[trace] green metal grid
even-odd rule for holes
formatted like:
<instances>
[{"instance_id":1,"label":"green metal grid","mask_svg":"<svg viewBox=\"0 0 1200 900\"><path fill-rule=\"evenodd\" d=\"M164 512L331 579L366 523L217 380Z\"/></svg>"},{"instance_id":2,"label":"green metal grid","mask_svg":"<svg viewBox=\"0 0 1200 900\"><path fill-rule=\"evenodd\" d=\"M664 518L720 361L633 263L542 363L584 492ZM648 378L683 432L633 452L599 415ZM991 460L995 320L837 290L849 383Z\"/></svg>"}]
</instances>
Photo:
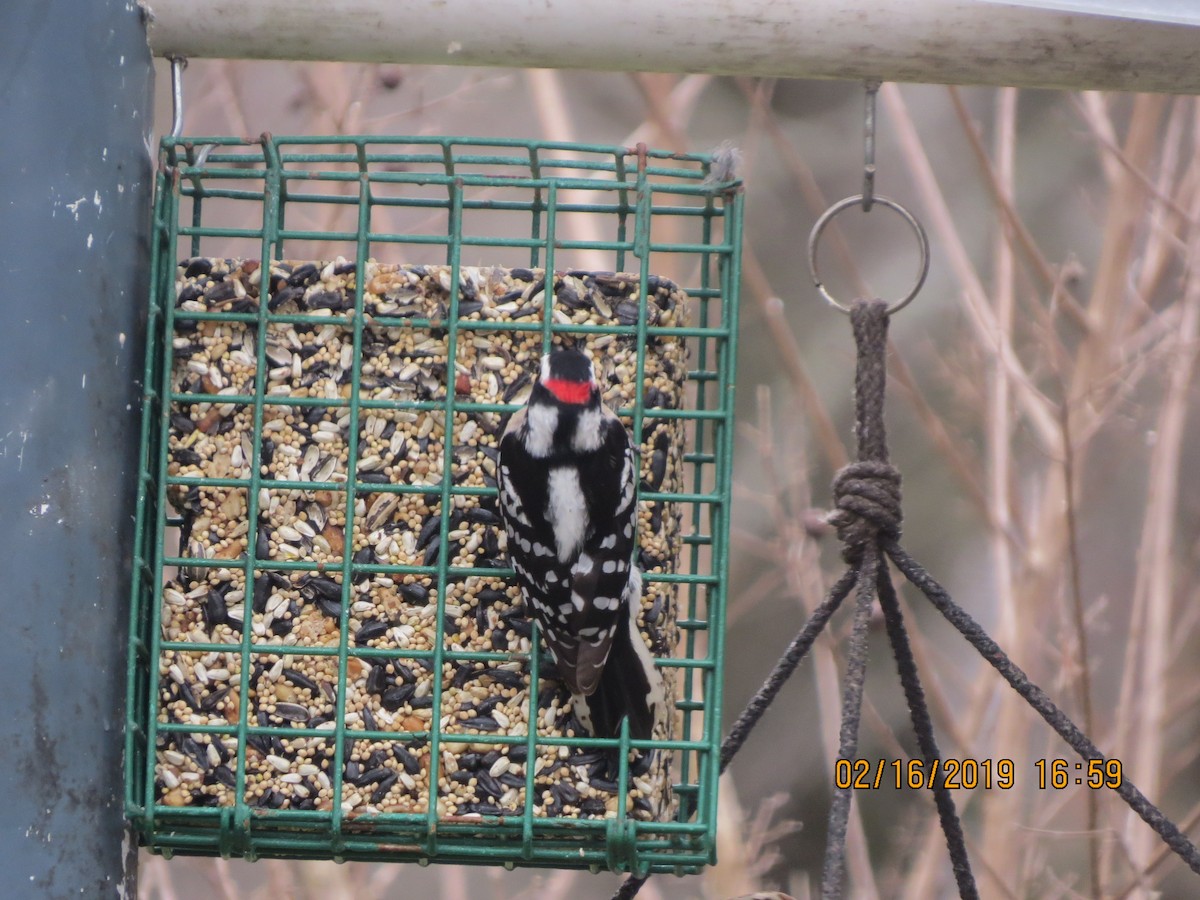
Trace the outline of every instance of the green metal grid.
<instances>
[{"instance_id":1,"label":"green metal grid","mask_svg":"<svg viewBox=\"0 0 1200 900\"><path fill-rule=\"evenodd\" d=\"M625 148L507 140L413 137L264 137L258 141L229 138L163 139L157 178L128 678L126 809L144 844L156 852L222 856L399 860L689 873L714 861L735 362L742 208L740 185L712 181L710 157ZM244 569L246 592L261 571L314 570L312 562L257 559L255 534L260 488L345 491L347 511L339 645L290 650L304 655L337 657L340 684L347 683L349 599L355 573L429 575L441 587L476 570L449 566L446 552L431 566L361 565L352 561L353 499L363 492L429 493L429 486L364 484L356 477L357 440L348 441L347 483L268 481L259 477L268 323L330 323L328 316L275 314L261 301L254 312L184 312L174 306L176 260L191 256L257 256L260 260L332 258L331 246L355 262L359 273L373 255L394 262L448 264L456 286L465 250L487 265L527 265L553 271L601 255L614 271L639 275L639 315L634 325L560 325L551 317L554 291L543 291L542 343L555 335L635 334L638 348L651 339L678 338L690 344L687 408L653 411L656 418L679 418L690 434L684 493L643 494L641 499L671 501L691 510L678 571L647 578L678 584L680 647L662 666L680 670L682 732L668 742L546 737L530 727L524 737L488 736L490 745L524 744L530 761L541 746L621 746L617 815L607 819L544 818L533 815L534 765L527 765L524 813L463 822L439 820L436 805L440 745L481 740L478 736L443 733L435 714L429 732L349 731L344 724L347 690L338 690L332 732L251 725L249 686L252 656L281 653L279 645L254 643L247 613L240 646L163 641L161 615L164 569L223 565ZM189 478L167 474L170 404L197 400L172 394L173 337L181 320L255 323L257 342L254 393L219 398L253 408L253 455L249 479ZM341 810L345 747L355 740L404 740L425 737L430 742L430 798L426 812L346 817ZM260 809L245 803L247 739L250 735L313 736L334 744L331 810ZM156 721L161 653L241 650L240 714L228 728ZM231 807L174 807L155 802L155 749L163 734L207 732L238 737L237 800ZM196 560L168 547L168 486L191 485L245 487L250 531L243 560ZM636 821L625 813L630 747L674 751L678 815L670 822ZM692 323L679 327L649 326L646 311L649 278L663 265L691 273ZM353 649L356 657L390 656L428 662L436 677L444 659L499 661L521 654L449 652L441 638L446 589L438 589L437 641L431 651ZM354 314L344 320L354 339L349 435L357 435L360 411L399 404L359 397L364 279L356 278ZM456 289L445 321L376 319L378 324L444 328L449 349L461 327L477 331L532 330L528 323L459 320ZM464 403L448 388L442 401L402 401L402 409L444 411L444 435L453 435L454 412L510 412L513 405ZM291 228L285 223L309 211L343 208L353 219L354 228ZM494 494L494 490L452 485L454 441L446 439L440 491L441 510L458 494ZM567 240L563 220L584 216L599 236ZM340 405L329 398L271 397L269 405ZM629 415L639 442L645 413L640 391ZM495 235L476 232L476 216L501 216ZM658 221L675 222L668 240L658 240ZM538 677L531 677L528 703L536 714ZM440 710L441 678L433 677L433 710ZM539 646L535 629L529 666L536 674ZM638 353L637 384L644 384L644 355ZM445 547L450 517L442 516L440 539Z\"/></svg>"}]
</instances>

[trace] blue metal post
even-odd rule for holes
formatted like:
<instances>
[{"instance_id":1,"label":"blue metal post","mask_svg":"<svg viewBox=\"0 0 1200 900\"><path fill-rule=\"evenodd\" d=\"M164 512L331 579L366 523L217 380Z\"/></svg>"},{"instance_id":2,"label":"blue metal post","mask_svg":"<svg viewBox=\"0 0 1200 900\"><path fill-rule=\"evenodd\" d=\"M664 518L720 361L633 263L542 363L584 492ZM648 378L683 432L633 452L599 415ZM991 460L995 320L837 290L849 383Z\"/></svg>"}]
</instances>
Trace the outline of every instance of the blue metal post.
<instances>
[{"instance_id":1,"label":"blue metal post","mask_svg":"<svg viewBox=\"0 0 1200 900\"><path fill-rule=\"evenodd\" d=\"M140 10L134 0L7 0L0 35L0 462L0 554L5 568L0 588L0 735L0 898L134 897L135 849L125 840L121 761L126 631L147 269L151 174L148 148L153 72Z\"/></svg>"}]
</instances>

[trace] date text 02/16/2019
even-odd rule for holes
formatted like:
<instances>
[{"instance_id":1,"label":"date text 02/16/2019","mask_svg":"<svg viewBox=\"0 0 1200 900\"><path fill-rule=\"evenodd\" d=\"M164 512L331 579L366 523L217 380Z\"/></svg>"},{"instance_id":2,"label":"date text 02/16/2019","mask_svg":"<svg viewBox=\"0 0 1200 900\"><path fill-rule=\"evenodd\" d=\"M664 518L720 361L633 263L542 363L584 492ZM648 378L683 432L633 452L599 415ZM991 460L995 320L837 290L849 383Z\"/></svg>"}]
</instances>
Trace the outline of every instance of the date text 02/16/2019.
<instances>
[{"instance_id":1,"label":"date text 02/16/2019","mask_svg":"<svg viewBox=\"0 0 1200 900\"><path fill-rule=\"evenodd\" d=\"M936 759L928 763L919 759L837 759L835 766L835 788L880 789L887 787L918 790L941 785L952 790L994 789L1007 790L1016 786L1018 777L1016 764L1008 758L992 759ZM1039 789L1060 790L1072 786L1100 789L1121 787L1124 767L1119 759L1094 759L1083 761L1072 761L1064 759L1039 759L1034 761L1032 774Z\"/></svg>"}]
</instances>

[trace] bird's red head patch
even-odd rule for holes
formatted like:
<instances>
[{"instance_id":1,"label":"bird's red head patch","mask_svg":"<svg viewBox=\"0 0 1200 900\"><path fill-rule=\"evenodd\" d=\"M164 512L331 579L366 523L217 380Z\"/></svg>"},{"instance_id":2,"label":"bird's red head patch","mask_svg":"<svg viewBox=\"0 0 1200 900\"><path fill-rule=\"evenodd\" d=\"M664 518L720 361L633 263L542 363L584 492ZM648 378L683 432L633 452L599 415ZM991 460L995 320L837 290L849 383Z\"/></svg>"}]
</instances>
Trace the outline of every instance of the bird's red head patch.
<instances>
[{"instance_id":1,"label":"bird's red head patch","mask_svg":"<svg viewBox=\"0 0 1200 900\"><path fill-rule=\"evenodd\" d=\"M596 386L592 364L584 354L577 350L569 349L546 354L542 360L540 383L561 403L580 405L585 404L589 401Z\"/></svg>"}]
</instances>

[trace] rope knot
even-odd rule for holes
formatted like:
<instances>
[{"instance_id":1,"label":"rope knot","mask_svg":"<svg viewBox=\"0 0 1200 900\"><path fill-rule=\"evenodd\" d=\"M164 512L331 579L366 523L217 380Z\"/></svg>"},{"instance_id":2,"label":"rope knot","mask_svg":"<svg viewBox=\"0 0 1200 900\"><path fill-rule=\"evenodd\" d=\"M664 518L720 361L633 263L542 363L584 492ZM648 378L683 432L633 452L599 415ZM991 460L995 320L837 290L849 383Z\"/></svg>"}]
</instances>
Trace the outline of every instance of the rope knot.
<instances>
[{"instance_id":1,"label":"rope knot","mask_svg":"<svg viewBox=\"0 0 1200 900\"><path fill-rule=\"evenodd\" d=\"M833 491L836 508L828 517L828 522L834 526L843 545L843 558L852 565L861 559L865 547L881 538L895 540L900 536L902 517L900 484L901 478L899 471L889 463L872 460L851 463L840 470L833 481Z\"/></svg>"}]
</instances>

